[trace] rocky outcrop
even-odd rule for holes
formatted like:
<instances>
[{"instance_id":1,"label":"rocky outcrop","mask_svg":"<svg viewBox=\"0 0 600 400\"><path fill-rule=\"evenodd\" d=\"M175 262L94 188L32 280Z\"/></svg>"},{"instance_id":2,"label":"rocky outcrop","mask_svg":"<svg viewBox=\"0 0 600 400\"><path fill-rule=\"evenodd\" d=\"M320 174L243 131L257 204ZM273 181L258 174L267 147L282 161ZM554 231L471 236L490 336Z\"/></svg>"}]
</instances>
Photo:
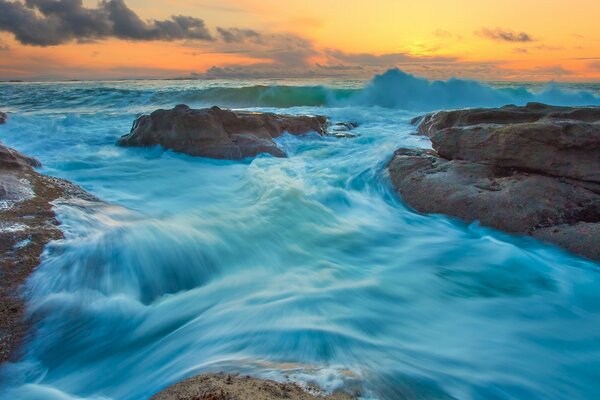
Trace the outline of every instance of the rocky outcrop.
<instances>
[{"instance_id":1,"label":"rocky outcrop","mask_svg":"<svg viewBox=\"0 0 600 400\"><path fill-rule=\"evenodd\" d=\"M388 167L393 185L406 202L420 212L448 214L468 221L479 220L482 224L509 232L530 235L555 244L592 259L600 260L600 108L581 108L553 107L535 103L524 107L508 106L497 109L477 109L435 113L416 120L419 132L430 136L434 150L397 149Z\"/></svg>"},{"instance_id":2,"label":"rocky outcrop","mask_svg":"<svg viewBox=\"0 0 600 400\"><path fill-rule=\"evenodd\" d=\"M149 146L160 145L165 148L192 155L212 158L237 160L255 156L261 153L267 153L277 157L286 157L285 153L276 144L273 140L285 132L296 135L312 132L322 135L326 135L327 119L322 116L293 116L268 113L236 112L215 107L207 109L192 109L185 105L179 105L170 110L157 110L148 115L141 116L135 121L130 133L120 138L116 144L123 146Z\"/></svg>"},{"instance_id":3,"label":"rocky outcrop","mask_svg":"<svg viewBox=\"0 0 600 400\"><path fill-rule=\"evenodd\" d=\"M508 106L498 109L479 109L437 113L424 117L419 126L419 131L429 136L435 149L441 157L448 159L459 159L502 167L513 168L561 177L600 183L600 133L600 108L572 108L547 106L532 102L525 107Z\"/></svg>"},{"instance_id":4,"label":"rocky outcrop","mask_svg":"<svg viewBox=\"0 0 600 400\"><path fill-rule=\"evenodd\" d=\"M6 113L0 111L0 124L2 124L6 123L6 122L8 118L7 114L4 114Z\"/></svg>"},{"instance_id":5,"label":"rocky outcrop","mask_svg":"<svg viewBox=\"0 0 600 400\"><path fill-rule=\"evenodd\" d=\"M0 282L0 363L9 359L25 333L28 324L23 320L24 310L23 301L19 290L22 284L39 263L44 247L48 242L62 237L51 203L62 198L76 197L91 200L96 200L78 187L64 180L41 175L32 168L41 166L38 161L0 144L0 274L2 278Z\"/></svg>"},{"instance_id":6,"label":"rocky outcrop","mask_svg":"<svg viewBox=\"0 0 600 400\"><path fill-rule=\"evenodd\" d=\"M323 394L318 388L313 387L312 394L294 383L281 383L269 380L256 379L249 376L230 375L222 374L204 374L185 380L170 387L152 397L151 400L195 400L199 399L222 400L277 400L281 399L296 400L349 400L357 398L345 393L337 392L330 395Z\"/></svg>"}]
</instances>

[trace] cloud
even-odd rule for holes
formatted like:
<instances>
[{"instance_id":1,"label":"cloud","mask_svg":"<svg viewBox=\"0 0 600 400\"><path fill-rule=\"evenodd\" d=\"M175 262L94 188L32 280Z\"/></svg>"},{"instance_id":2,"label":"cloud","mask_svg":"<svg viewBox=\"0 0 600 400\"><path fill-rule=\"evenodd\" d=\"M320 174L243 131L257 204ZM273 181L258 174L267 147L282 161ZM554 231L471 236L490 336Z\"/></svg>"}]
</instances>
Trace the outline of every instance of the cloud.
<instances>
[{"instance_id":1,"label":"cloud","mask_svg":"<svg viewBox=\"0 0 600 400\"><path fill-rule=\"evenodd\" d=\"M600 71L600 61L596 61L589 64L589 68L592 70L596 71Z\"/></svg>"},{"instance_id":2,"label":"cloud","mask_svg":"<svg viewBox=\"0 0 600 400\"><path fill-rule=\"evenodd\" d=\"M575 72L571 70L565 68L559 65L543 67L538 67L525 71L545 76L566 76L575 74Z\"/></svg>"},{"instance_id":3,"label":"cloud","mask_svg":"<svg viewBox=\"0 0 600 400\"><path fill-rule=\"evenodd\" d=\"M222 40L228 43L242 43L248 41L248 40L258 42L262 41L262 34L254 30L249 29L231 28L226 28L218 27L217 31Z\"/></svg>"},{"instance_id":4,"label":"cloud","mask_svg":"<svg viewBox=\"0 0 600 400\"><path fill-rule=\"evenodd\" d=\"M542 66L526 69L519 69L503 68L505 72L505 79L518 80L533 80L533 81L558 79L575 75L575 71L567 69L560 65L552 65L550 66Z\"/></svg>"},{"instance_id":5,"label":"cloud","mask_svg":"<svg viewBox=\"0 0 600 400\"><path fill-rule=\"evenodd\" d=\"M487 28L483 28L482 30L476 32L477 35L485 38L497 41L505 42L522 43L531 42L534 40L532 36L525 32L517 32L509 30L499 28L491 29Z\"/></svg>"},{"instance_id":6,"label":"cloud","mask_svg":"<svg viewBox=\"0 0 600 400\"><path fill-rule=\"evenodd\" d=\"M378 55L367 53L347 53L339 50L331 49L325 50L325 55L329 57L332 62L356 64L366 66L380 66L391 67L400 64L422 62L451 62L457 59L453 57L437 56L417 56L406 53L389 53Z\"/></svg>"},{"instance_id":7,"label":"cloud","mask_svg":"<svg viewBox=\"0 0 600 400\"><path fill-rule=\"evenodd\" d=\"M446 30L440 29L436 29L438 30L434 31L434 36L444 38L452 37L453 35L452 33Z\"/></svg>"},{"instance_id":8,"label":"cloud","mask_svg":"<svg viewBox=\"0 0 600 400\"><path fill-rule=\"evenodd\" d=\"M40 46L49 46L67 43L72 41L87 42L99 39L114 38L130 40L163 40L168 41L185 39L194 40L214 40L202 19L186 16L173 16L169 19L161 20L144 21L121 0L101 0L96 8L85 8L81 0L27 0L23 3L16 1L0 0L0 31L11 32L21 44Z\"/></svg>"},{"instance_id":9,"label":"cloud","mask_svg":"<svg viewBox=\"0 0 600 400\"><path fill-rule=\"evenodd\" d=\"M440 39L455 39L462 40L462 35L453 33L447 30L442 29L438 29L433 32L434 36Z\"/></svg>"},{"instance_id":10,"label":"cloud","mask_svg":"<svg viewBox=\"0 0 600 400\"><path fill-rule=\"evenodd\" d=\"M285 33L264 33L249 29L231 28L217 27L217 35L218 41L211 43L209 47L212 49L212 53L231 54L243 54L252 58L258 59L260 63L269 62L282 66L290 67L307 66L310 64L310 58L319 54L314 45L310 40L293 34ZM197 47L196 43L187 43L192 47ZM201 44L204 49L206 44Z\"/></svg>"},{"instance_id":11,"label":"cloud","mask_svg":"<svg viewBox=\"0 0 600 400\"><path fill-rule=\"evenodd\" d=\"M554 51L559 51L564 50L564 47L560 46L554 46L541 44L541 45L525 47L518 47L513 49L513 53L522 54L528 54L536 50L545 52Z\"/></svg>"}]
</instances>

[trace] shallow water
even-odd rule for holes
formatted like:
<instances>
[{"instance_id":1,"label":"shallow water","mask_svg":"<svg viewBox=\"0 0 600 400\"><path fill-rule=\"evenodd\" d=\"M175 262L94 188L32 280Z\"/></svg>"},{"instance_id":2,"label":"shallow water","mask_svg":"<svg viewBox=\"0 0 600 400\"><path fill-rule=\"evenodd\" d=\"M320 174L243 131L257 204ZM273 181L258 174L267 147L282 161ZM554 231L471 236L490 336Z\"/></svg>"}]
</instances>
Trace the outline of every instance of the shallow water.
<instances>
[{"instance_id":1,"label":"shallow water","mask_svg":"<svg viewBox=\"0 0 600 400\"><path fill-rule=\"evenodd\" d=\"M49 244L42 264L27 283L28 308L37 323L20 361L4 367L1 399L142 399L183 378L204 371L229 370L282 380L315 381L328 389L360 386L364 398L473 399L594 399L600 396L600 280L598 265L528 238L516 237L444 217L418 215L405 206L392 192L384 167L396 147L429 147L427 140L413 135L408 121L418 113L365 104L367 96L352 82L318 100L294 100L284 112L325 114L334 121L359 121L356 139L285 136L278 141L291 157L281 160L265 156L239 163L188 157L159 149L129 149L113 146L116 139L128 131L136 114L185 101L196 106L212 104L211 97L227 85L234 98L214 100L220 104L281 112L271 100L252 104L255 93L239 105L234 83L137 81L131 82L0 85L0 104L11 112L9 123L0 128L0 141L39 158L45 166L42 172L72 180L108 203L100 206L82 202L56 205L67 239ZM333 91L312 85L325 94Z\"/></svg>"}]
</instances>

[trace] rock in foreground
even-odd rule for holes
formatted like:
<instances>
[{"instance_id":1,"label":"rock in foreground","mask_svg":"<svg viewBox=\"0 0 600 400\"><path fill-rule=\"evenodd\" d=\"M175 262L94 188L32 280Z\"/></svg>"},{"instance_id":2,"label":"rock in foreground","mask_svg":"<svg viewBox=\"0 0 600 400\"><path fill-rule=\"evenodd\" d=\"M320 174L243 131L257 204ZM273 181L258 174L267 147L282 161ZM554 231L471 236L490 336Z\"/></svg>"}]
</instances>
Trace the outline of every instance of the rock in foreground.
<instances>
[{"instance_id":1,"label":"rock in foreground","mask_svg":"<svg viewBox=\"0 0 600 400\"><path fill-rule=\"evenodd\" d=\"M215 107L207 109L192 109L185 105L179 105L170 110L157 110L148 115L141 116L135 121L130 133L120 138L116 144L123 146L149 146L160 145L165 148L192 155L212 158L237 160L255 156L261 153L267 153L277 157L286 157L285 153L279 148L273 140L285 132L296 135L315 132L321 135L326 134L327 119L322 116L293 116L268 113L236 112Z\"/></svg>"},{"instance_id":2,"label":"rock in foreground","mask_svg":"<svg viewBox=\"0 0 600 400\"><path fill-rule=\"evenodd\" d=\"M344 393L335 393L330 395L310 394L294 383L281 383L269 380L258 379L247 376L242 377L222 374L204 374L183 381L172 386L153 396L150 400L260 400L277 400L281 399L294 400L350 400L356 398Z\"/></svg>"},{"instance_id":3,"label":"rock in foreground","mask_svg":"<svg viewBox=\"0 0 600 400\"><path fill-rule=\"evenodd\" d=\"M78 187L66 181L38 174L33 168L41 165L38 161L0 144L0 275L2 279L0 283L0 363L6 361L17 348L28 326L23 319L24 311L24 304L19 290L22 284L39 263L44 247L48 242L62 238L51 202L61 198L77 197L92 200L93 198Z\"/></svg>"},{"instance_id":4,"label":"rock in foreground","mask_svg":"<svg viewBox=\"0 0 600 400\"><path fill-rule=\"evenodd\" d=\"M406 202L420 212L448 214L468 221L479 220L482 224L509 232L530 235L555 244L592 259L600 260L600 108L581 108L553 107L540 104L529 104L525 107L508 106L498 109L478 109L436 113L420 118L419 131L431 138L434 150L397 149L389 165L392 183Z\"/></svg>"}]
</instances>

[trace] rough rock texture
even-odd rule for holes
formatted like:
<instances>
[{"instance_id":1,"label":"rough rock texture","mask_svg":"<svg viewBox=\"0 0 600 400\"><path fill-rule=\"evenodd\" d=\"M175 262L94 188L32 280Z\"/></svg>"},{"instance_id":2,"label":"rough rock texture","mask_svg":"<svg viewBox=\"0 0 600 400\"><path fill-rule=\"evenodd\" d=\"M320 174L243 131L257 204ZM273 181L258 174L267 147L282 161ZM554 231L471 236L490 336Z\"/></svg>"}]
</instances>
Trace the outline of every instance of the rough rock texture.
<instances>
[{"instance_id":1,"label":"rough rock texture","mask_svg":"<svg viewBox=\"0 0 600 400\"><path fill-rule=\"evenodd\" d=\"M41 175L32 168L40 166L38 161L0 144L0 363L8 360L17 348L27 328L27 323L23 320L24 306L20 293L20 286L39 263L44 247L49 241L62 238L62 234L57 225L51 202L61 198L79 197L91 200L95 199L78 187L63 180Z\"/></svg>"},{"instance_id":2,"label":"rough rock texture","mask_svg":"<svg viewBox=\"0 0 600 400\"><path fill-rule=\"evenodd\" d=\"M388 166L393 185L408 204L421 212L447 214L469 221L478 220L483 224L513 233L526 234L561 246L569 250L595 260L600 260L600 108L579 108L553 107L535 103L524 107L508 106L498 109L478 109L436 113L417 119L420 133L430 136L434 150L398 149Z\"/></svg>"},{"instance_id":3,"label":"rough rock texture","mask_svg":"<svg viewBox=\"0 0 600 400\"><path fill-rule=\"evenodd\" d=\"M357 398L345 393L336 393L329 395L325 395L316 387L312 389L311 393L292 383L280 383L269 380L264 380L243 376L220 374L204 374L180 382L162 391L151 398L151 400L273 400L277 399L298 400L349 400Z\"/></svg>"},{"instance_id":4,"label":"rough rock texture","mask_svg":"<svg viewBox=\"0 0 600 400\"><path fill-rule=\"evenodd\" d=\"M0 124L4 124L7 120L8 118L7 114L4 113L0 111Z\"/></svg>"},{"instance_id":5,"label":"rough rock texture","mask_svg":"<svg viewBox=\"0 0 600 400\"><path fill-rule=\"evenodd\" d=\"M207 109L191 109L185 105L179 105L170 110L157 110L150 114L139 117L135 122L130 133L120 138L116 144L123 146L149 146L160 145L165 148L195 156L235 160L255 156L261 153L267 153L277 157L286 157L285 153L271 140L278 137L285 132L296 135L315 132L321 135L326 134L327 119L322 116L291 116L268 113L235 112L214 107Z\"/></svg>"},{"instance_id":6,"label":"rough rock texture","mask_svg":"<svg viewBox=\"0 0 600 400\"><path fill-rule=\"evenodd\" d=\"M430 137L434 147L440 156L447 159L459 159L498 166L538 172L555 176L600 183L600 108L572 108L547 106L537 103L531 103L524 107L508 106L498 109L479 109L437 113L423 118L418 130Z\"/></svg>"}]
</instances>

